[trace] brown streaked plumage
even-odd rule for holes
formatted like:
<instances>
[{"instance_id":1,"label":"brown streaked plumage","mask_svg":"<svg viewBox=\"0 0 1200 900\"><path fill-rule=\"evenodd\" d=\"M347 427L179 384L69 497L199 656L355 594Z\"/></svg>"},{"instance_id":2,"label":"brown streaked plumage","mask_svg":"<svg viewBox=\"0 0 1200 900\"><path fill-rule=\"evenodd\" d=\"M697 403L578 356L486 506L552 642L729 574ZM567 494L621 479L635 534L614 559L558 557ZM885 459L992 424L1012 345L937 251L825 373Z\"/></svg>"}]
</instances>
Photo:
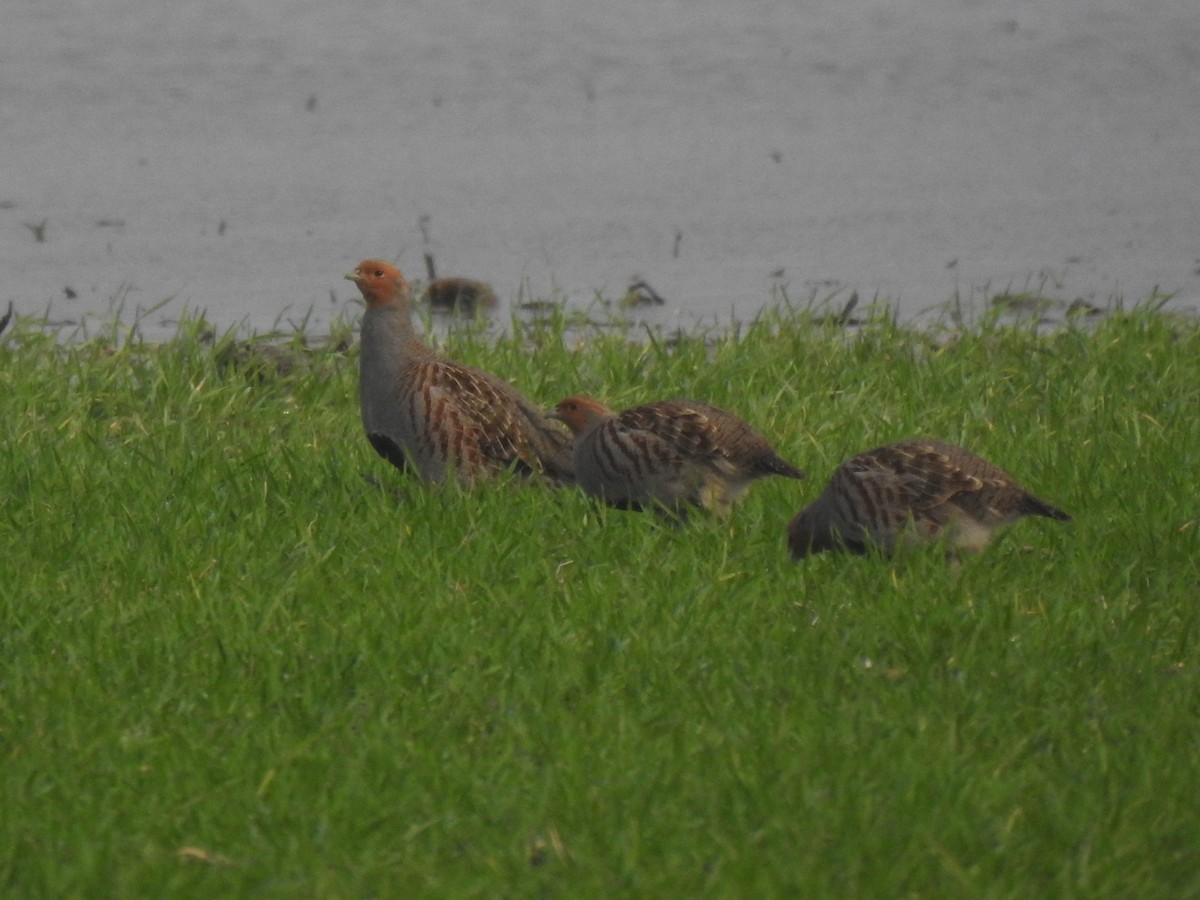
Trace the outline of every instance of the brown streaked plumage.
<instances>
[{"instance_id":1,"label":"brown streaked plumage","mask_svg":"<svg viewBox=\"0 0 1200 900\"><path fill-rule=\"evenodd\" d=\"M788 524L788 545L794 559L833 548L863 554L873 545L889 555L900 545L945 539L952 548L976 552L988 545L996 529L1030 515L1065 521L1072 519L1067 513L1031 495L1002 469L965 449L936 440L916 439L903 441L863 452L839 466L821 495Z\"/></svg>"},{"instance_id":2,"label":"brown streaked plumage","mask_svg":"<svg viewBox=\"0 0 1200 900\"><path fill-rule=\"evenodd\" d=\"M577 482L586 493L618 508L637 509L652 507L683 516L688 506L704 508L725 516L753 481L772 475L801 479L805 475L782 459L759 432L729 413L706 404L683 400L654 402L617 413L590 397L575 396L560 401L554 412L575 434L573 462Z\"/></svg>"},{"instance_id":3,"label":"brown streaked plumage","mask_svg":"<svg viewBox=\"0 0 1200 900\"><path fill-rule=\"evenodd\" d=\"M558 483L572 483L570 434L509 385L489 373L443 357L418 338L411 320L411 289L399 270L384 261L367 259L345 276L359 287L367 304L361 328L360 382L360 409L366 435L378 453L401 469L411 464L427 481L442 481L450 471L467 483L509 468L528 474L543 474Z\"/></svg>"}]
</instances>

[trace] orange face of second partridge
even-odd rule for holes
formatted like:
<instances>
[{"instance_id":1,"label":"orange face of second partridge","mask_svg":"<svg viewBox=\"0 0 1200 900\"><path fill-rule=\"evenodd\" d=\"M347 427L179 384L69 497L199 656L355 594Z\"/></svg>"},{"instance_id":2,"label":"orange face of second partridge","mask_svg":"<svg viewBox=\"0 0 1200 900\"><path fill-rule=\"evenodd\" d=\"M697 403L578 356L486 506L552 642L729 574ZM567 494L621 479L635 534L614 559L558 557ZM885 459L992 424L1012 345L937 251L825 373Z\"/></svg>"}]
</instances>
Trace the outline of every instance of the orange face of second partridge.
<instances>
[{"instance_id":1,"label":"orange face of second partridge","mask_svg":"<svg viewBox=\"0 0 1200 900\"><path fill-rule=\"evenodd\" d=\"M555 414L557 418L566 424L573 434L579 435L587 431L589 427L612 416L613 411L595 399L584 396L573 396L560 401L555 408Z\"/></svg>"}]
</instances>

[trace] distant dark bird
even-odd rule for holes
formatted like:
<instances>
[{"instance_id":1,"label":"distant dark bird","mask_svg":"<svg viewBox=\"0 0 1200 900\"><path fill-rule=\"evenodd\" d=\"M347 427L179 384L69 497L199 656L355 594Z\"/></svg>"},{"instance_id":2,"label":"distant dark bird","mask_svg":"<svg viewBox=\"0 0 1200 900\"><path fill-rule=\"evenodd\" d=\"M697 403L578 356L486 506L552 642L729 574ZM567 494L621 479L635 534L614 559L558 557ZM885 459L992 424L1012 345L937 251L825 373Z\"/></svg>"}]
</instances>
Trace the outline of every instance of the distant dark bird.
<instances>
[{"instance_id":1,"label":"distant dark bird","mask_svg":"<svg viewBox=\"0 0 1200 900\"><path fill-rule=\"evenodd\" d=\"M469 315L495 307L497 303L497 298L492 288L484 282L460 277L447 277L431 280L424 289L420 298L434 309L460 312Z\"/></svg>"},{"instance_id":2,"label":"distant dark bird","mask_svg":"<svg viewBox=\"0 0 1200 900\"><path fill-rule=\"evenodd\" d=\"M788 525L788 546L795 559L826 550L842 550L862 554L872 545L890 555L899 545L944 540L953 548L977 553L990 542L996 529L1029 515L1070 522L1070 515L1030 494L1002 469L963 448L935 440L907 440L866 451L841 464L816 502L802 510Z\"/></svg>"}]
</instances>

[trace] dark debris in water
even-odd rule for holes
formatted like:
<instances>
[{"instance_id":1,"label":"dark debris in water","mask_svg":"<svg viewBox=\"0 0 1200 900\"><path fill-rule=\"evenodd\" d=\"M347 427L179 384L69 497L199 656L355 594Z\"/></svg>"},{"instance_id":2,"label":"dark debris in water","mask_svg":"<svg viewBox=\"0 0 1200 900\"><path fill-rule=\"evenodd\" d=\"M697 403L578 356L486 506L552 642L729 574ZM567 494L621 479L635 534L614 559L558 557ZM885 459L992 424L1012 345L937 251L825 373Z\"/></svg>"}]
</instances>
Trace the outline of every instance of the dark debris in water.
<instances>
[{"instance_id":1,"label":"dark debris in water","mask_svg":"<svg viewBox=\"0 0 1200 900\"><path fill-rule=\"evenodd\" d=\"M1031 292L997 294L988 301L990 309L1001 315L1020 320L1034 320L1042 324L1053 324L1056 320L1098 316L1104 314L1107 310L1082 298L1078 298L1068 301Z\"/></svg>"},{"instance_id":2,"label":"dark debris in water","mask_svg":"<svg viewBox=\"0 0 1200 900\"><path fill-rule=\"evenodd\" d=\"M550 300L530 300L519 303L517 307L520 311L537 314L545 314L552 313L561 308L561 304Z\"/></svg>"},{"instance_id":3,"label":"dark debris in water","mask_svg":"<svg viewBox=\"0 0 1200 900\"><path fill-rule=\"evenodd\" d=\"M620 306L626 308L648 305L665 305L665 300L645 279L637 279L630 284L625 295L621 299Z\"/></svg>"},{"instance_id":4,"label":"dark debris in water","mask_svg":"<svg viewBox=\"0 0 1200 900\"><path fill-rule=\"evenodd\" d=\"M865 324L865 320L852 315L859 302L859 296L856 290L850 296L840 311L828 314L817 320L822 325L844 328L858 327Z\"/></svg>"},{"instance_id":5,"label":"dark debris in water","mask_svg":"<svg viewBox=\"0 0 1200 900\"><path fill-rule=\"evenodd\" d=\"M24 227L30 230L34 237L36 243L46 243L46 230L48 223L48 219L44 219L40 222L36 223L27 222L23 223Z\"/></svg>"},{"instance_id":6,"label":"dark debris in water","mask_svg":"<svg viewBox=\"0 0 1200 900\"><path fill-rule=\"evenodd\" d=\"M1066 308L1065 313L1069 319L1078 316L1089 316L1087 317L1102 315L1105 311L1100 307L1081 298L1075 298Z\"/></svg>"}]
</instances>

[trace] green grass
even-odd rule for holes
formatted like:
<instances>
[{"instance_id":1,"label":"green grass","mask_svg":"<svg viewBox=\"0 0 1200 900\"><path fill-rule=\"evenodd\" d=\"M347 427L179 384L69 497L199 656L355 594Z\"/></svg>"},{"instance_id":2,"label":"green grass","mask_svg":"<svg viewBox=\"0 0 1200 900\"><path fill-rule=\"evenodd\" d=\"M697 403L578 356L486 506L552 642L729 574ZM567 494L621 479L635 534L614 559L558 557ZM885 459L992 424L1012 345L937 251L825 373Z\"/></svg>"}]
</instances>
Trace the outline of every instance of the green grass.
<instances>
[{"instance_id":1,"label":"green grass","mask_svg":"<svg viewBox=\"0 0 1200 900\"><path fill-rule=\"evenodd\" d=\"M879 318L850 334L800 315L769 314L735 339L564 339L562 321L518 328L514 336L451 335L448 352L504 375L546 404L583 389L619 405L682 394L728 407L756 425L812 479L758 484L728 525L698 518L683 528L591 505L581 494L503 482L474 490L419 485L378 460L359 431L354 351L298 349L286 371L192 325L162 346L102 338L62 345L23 323L0 347L0 892L7 896L340 897L391 896L1200 897L1200 591L1200 325L1137 310L1047 334L986 321L967 333L911 333ZM1022 521L986 554L950 568L936 549L889 560L825 555L794 565L785 553L784 525L844 457L882 442L922 434L963 443L999 463L1076 522Z\"/></svg>"}]
</instances>

